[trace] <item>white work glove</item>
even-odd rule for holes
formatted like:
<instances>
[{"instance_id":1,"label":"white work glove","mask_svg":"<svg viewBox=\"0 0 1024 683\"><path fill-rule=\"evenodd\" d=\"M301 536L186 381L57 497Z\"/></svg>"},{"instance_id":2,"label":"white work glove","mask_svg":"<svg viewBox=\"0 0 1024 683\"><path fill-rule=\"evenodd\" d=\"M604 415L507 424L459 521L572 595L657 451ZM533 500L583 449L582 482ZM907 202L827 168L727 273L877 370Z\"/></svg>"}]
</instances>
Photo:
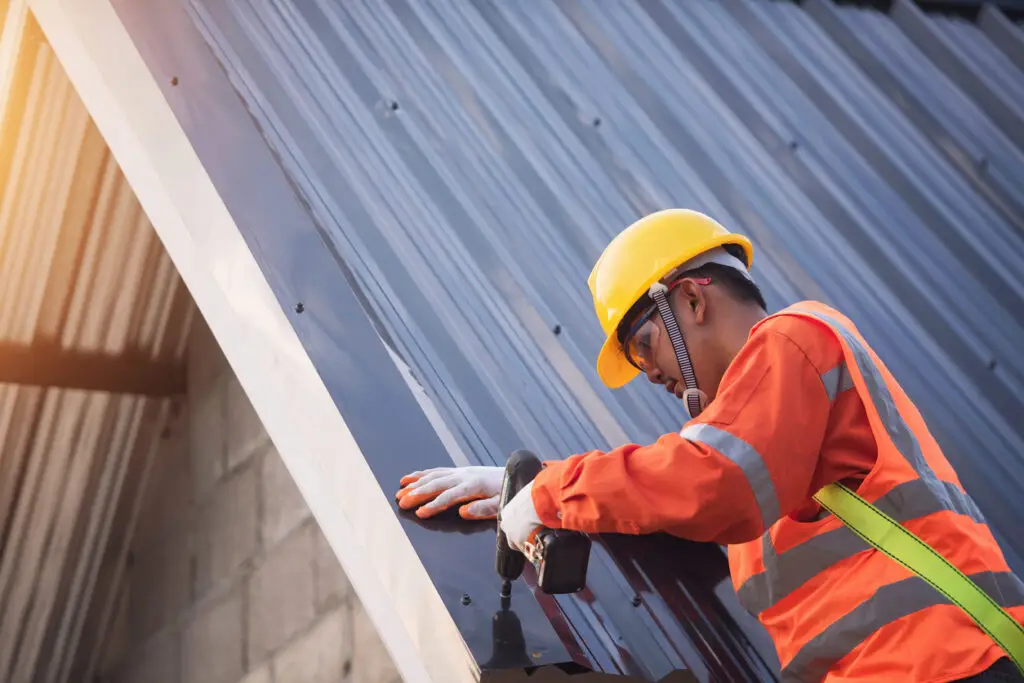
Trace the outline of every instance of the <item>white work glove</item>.
<instances>
[{"instance_id":1,"label":"white work glove","mask_svg":"<svg viewBox=\"0 0 1024 683\"><path fill-rule=\"evenodd\" d=\"M401 509L406 510L417 508L416 515L421 518L429 518L460 503L459 513L462 518L470 520L496 519L505 468L493 466L469 466L436 468L410 473L400 480L401 489L396 494Z\"/></svg>"},{"instance_id":2,"label":"white work glove","mask_svg":"<svg viewBox=\"0 0 1024 683\"><path fill-rule=\"evenodd\" d=\"M532 500L532 481L513 497L501 511L501 517L500 526L511 546L521 551L525 542L531 539L532 534L542 525Z\"/></svg>"}]
</instances>

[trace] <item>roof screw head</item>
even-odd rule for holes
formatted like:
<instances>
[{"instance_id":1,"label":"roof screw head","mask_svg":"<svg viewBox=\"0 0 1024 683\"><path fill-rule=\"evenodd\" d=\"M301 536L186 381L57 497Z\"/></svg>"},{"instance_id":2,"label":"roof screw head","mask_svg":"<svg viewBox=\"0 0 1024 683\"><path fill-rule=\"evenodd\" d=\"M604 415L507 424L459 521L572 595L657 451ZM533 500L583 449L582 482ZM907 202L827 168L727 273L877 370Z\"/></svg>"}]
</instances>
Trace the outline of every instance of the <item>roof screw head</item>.
<instances>
[{"instance_id":1,"label":"roof screw head","mask_svg":"<svg viewBox=\"0 0 1024 683\"><path fill-rule=\"evenodd\" d=\"M997 366L997 361L995 358L991 358L988 363L988 369L991 370L995 370Z\"/></svg>"},{"instance_id":2,"label":"roof screw head","mask_svg":"<svg viewBox=\"0 0 1024 683\"><path fill-rule=\"evenodd\" d=\"M177 86L179 82L179 80L177 76L173 76L175 77L172 77L170 82L172 86Z\"/></svg>"},{"instance_id":3,"label":"roof screw head","mask_svg":"<svg viewBox=\"0 0 1024 683\"><path fill-rule=\"evenodd\" d=\"M555 324L552 331L556 336L561 334L562 329L560 324Z\"/></svg>"},{"instance_id":4,"label":"roof screw head","mask_svg":"<svg viewBox=\"0 0 1024 683\"><path fill-rule=\"evenodd\" d=\"M391 111L396 111L399 109L399 105L397 101L390 101L389 103L389 107Z\"/></svg>"},{"instance_id":5,"label":"roof screw head","mask_svg":"<svg viewBox=\"0 0 1024 683\"><path fill-rule=\"evenodd\" d=\"M602 122L600 117L594 117L592 121L592 125L595 127L599 127L600 126Z\"/></svg>"},{"instance_id":6,"label":"roof screw head","mask_svg":"<svg viewBox=\"0 0 1024 683\"><path fill-rule=\"evenodd\" d=\"M300 314L304 312L305 308L303 303L299 301L294 307L295 312Z\"/></svg>"},{"instance_id":7,"label":"roof screw head","mask_svg":"<svg viewBox=\"0 0 1024 683\"><path fill-rule=\"evenodd\" d=\"M790 150L795 150L797 149L799 145L798 141L794 140L791 140L788 145Z\"/></svg>"},{"instance_id":8,"label":"roof screw head","mask_svg":"<svg viewBox=\"0 0 1024 683\"><path fill-rule=\"evenodd\" d=\"M642 598L638 595L634 595L631 600L631 604L635 607L639 607L642 603Z\"/></svg>"},{"instance_id":9,"label":"roof screw head","mask_svg":"<svg viewBox=\"0 0 1024 683\"><path fill-rule=\"evenodd\" d=\"M469 594L463 594L461 598L461 602L463 606L471 604L471 598Z\"/></svg>"}]
</instances>

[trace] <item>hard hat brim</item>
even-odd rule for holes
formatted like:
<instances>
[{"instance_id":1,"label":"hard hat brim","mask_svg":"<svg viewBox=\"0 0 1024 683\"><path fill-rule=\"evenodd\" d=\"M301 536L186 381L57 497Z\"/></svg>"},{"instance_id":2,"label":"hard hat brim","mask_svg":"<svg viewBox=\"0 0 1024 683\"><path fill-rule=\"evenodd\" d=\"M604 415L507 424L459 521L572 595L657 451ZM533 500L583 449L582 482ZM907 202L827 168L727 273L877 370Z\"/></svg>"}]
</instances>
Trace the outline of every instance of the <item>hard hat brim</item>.
<instances>
[{"instance_id":1,"label":"hard hat brim","mask_svg":"<svg viewBox=\"0 0 1024 683\"><path fill-rule=\"evenodd\" d=\"M640 374L639 370L628 361L616 337L612 336L606 340L598 356L596 367L599 376L606 386L613 389L618 389L627 384Z\"/></svg>"}]
</instances>

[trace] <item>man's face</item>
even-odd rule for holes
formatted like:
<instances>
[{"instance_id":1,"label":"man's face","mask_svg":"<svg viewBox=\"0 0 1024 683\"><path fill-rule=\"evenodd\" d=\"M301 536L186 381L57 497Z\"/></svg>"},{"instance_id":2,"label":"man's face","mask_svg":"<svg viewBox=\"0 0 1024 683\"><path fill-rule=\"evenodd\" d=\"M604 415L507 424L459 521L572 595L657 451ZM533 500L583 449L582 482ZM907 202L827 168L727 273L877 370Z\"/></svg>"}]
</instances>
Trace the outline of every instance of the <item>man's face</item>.
<instances>
[{"instance_id":1,"label":"man's face","mask_svg":"<svg viewBox=\"0 0 1024 683\"><path fill-rule=\"evenodd\" d=\"M629 341L627 352L651 383L663 385L668 392L682 399L686 388L672 342L660 313L655 309ZM706 323L707 302L703 287L709 281L702 279L696 280L688 278L675 287L670 295L671 305L678 325L683 336L699 387L710 397L714 395L716 387L708 386L709 378L703 377L702 368L708 364L702 362L712 341L712 336Z\"/></svg>"},{"instance_id":2,"label":"man's face","mask_svg":"<svg viewBox=\"0 0 1024 683\"><path fill-rule=\"evenodd\" d=\"M655 384L663 385L667 391L682 399L686 388L679 366L675 350L660 314L656 314L652 321L650 347L648 354L649 362L644 362L644 371L649 381Z\"/></svg>"}]
</instances>

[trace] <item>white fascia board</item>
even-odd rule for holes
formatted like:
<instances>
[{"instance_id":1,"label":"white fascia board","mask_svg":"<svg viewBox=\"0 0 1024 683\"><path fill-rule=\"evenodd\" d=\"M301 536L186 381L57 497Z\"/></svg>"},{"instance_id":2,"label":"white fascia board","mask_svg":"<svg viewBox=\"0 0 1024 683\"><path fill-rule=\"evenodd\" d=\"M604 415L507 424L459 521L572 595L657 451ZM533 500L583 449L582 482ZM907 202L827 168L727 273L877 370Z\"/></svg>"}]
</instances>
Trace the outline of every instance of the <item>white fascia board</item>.
<instances>
[{"instance_id":1,"label":"white fascia board","mask_svg":"<svg viewBox=\"0 0 1024 683\"><path fill-rule=\"evenodd\" d=\"M479 669L359 448L208 175L109 0L30 0L31 10L114 155L258 413L402 675L407 683L469 683L479 680Z\"/></svg>"}]
</instances>

